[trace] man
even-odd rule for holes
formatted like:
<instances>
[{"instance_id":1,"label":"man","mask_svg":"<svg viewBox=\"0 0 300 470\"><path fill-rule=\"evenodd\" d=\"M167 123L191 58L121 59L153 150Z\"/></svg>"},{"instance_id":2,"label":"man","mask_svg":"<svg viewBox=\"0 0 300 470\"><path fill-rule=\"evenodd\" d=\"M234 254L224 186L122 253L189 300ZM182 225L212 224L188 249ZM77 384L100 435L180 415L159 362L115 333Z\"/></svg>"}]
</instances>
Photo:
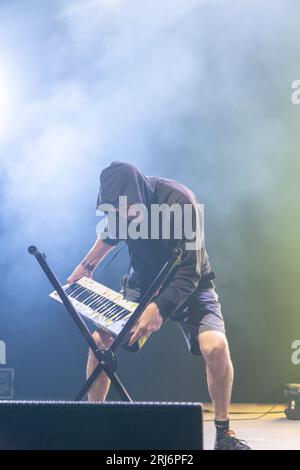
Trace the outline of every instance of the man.
<instances>
[{"instance_id":1,"label":"man","mask_svg":"<svg viewBox=\"0 0 300 470\"><path fill-rule=\"evenodd\" d=\"M183 251L182 261L171 279L168 283L147 307L132 331L129 345L133 345L139 339L159 330L165 320L171 319L178 322L186 338L191 354L203 356L206 363L207 377L209 391L214 407L216 431L215 449L224 449L245 450L249 449L246 443L236 438L234 432L229 429L228 412L233 380L233 369L219 301L213 281L215 275L211 268L205 246L201 222L202 218L201 208L194 194L185 186L175 181L156 177L146 177L135 167L128 163L114 162L101 172L97 207L105 211L110 217L113 213L119 222L126 220L125 236L120 236L120 224L114 224L119 227L112 235L112 226L109 222L85 258L69 277L68 282L72 283L84 276L91 276L104 257L124 238L128 247L131 261L130 271L123 281L123 295L130 300L137 301L147 288L170 256L174 247L180 247ZM87 397L91 401L105 401L109 389L110 381L104 372L97 381ZM92 334L100 348L108 348L113 340L108 333L99 330ZM152 209L163 206L169 208L179 207L180 211L169 211L169 217L164 216L159 218L159 227L154 219ZM87 376L91 374L97 364L96 358L90 350L87 368ZM125 198L126 204L120 204L120 200ZM135 236L140 228L140 237ZM190 230L185 229L190 224Z\"/></svg>"}]
</instances>

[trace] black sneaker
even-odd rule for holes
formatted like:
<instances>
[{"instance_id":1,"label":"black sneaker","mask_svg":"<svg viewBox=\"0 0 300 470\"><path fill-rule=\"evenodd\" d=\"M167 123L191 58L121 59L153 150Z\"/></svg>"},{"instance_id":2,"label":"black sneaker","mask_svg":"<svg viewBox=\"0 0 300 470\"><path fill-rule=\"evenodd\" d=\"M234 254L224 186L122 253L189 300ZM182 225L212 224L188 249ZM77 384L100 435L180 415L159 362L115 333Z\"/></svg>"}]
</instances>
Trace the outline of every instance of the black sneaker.
<instances>
[{"instance_id":1,"label":"black sneaker","mask_svg":"<svg viewBox=\"0 0 300 470\"><path fill-rule=\"evenodd\" d=\"M214 450L251 450L251 449L244 440L237 439L234 432L230 430L228 430L218 437L218 435L216 438Z\"/></svg>"}]
</instances>

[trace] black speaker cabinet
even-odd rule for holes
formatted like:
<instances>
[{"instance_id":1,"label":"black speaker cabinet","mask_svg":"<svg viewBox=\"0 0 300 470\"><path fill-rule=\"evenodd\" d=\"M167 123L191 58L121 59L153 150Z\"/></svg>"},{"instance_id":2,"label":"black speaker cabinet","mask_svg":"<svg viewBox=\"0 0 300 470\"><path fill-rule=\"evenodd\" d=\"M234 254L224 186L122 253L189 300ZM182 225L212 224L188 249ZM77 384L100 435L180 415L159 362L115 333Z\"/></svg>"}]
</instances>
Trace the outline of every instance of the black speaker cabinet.
<instances>
[{"instance_id":1,"label":"black speaker cabinet","mask_svg":"<svg viewBox=\"0 0 300 470\"><path fill-rule=\"evenodd\" d=\"M202 449L202 411L201 404L195 403L136 402L132 403L116 402L99 403L75 402L0 401L0 450L17 449L78 450L197 450Z\"/></svg>"}]
</instances>

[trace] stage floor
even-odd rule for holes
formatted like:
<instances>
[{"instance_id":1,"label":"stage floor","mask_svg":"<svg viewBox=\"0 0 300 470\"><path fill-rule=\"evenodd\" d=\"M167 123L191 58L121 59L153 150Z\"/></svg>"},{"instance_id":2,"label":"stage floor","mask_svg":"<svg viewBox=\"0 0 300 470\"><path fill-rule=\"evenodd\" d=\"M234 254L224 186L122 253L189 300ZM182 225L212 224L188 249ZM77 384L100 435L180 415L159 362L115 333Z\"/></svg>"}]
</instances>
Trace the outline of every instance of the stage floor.
<instances>
[{"instance_id":1,"label":"stage floor","mask_svg":"<svg viewBox=\"0 0 300 470\"><path fill-rule=\"evenodd\" d=\"M246 440L252 449L257 450L300 450L300 421L292 421L287 419L283 413L284 405L277 405L272 409L272 413L262 416L267 411L272 407L272 405L244 404L232 404L230 408L231 429L235 431L238 437ZM215 432L214 424L212 421L212 413L204 412L204 449L212 449L214 444ZM212 409L210 404L204 404L204 409ZM244 412L252 412L248 415Z\"/></svg>"}]
</instances>

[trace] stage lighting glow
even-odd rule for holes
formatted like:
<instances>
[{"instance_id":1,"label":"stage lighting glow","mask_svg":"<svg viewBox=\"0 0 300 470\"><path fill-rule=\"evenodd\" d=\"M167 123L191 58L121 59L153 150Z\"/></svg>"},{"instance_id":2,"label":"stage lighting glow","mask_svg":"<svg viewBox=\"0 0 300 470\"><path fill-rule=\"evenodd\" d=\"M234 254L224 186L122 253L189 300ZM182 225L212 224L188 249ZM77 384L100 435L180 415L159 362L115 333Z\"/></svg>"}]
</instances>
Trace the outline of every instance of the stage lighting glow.
<instances>
[{"instance_id":1,"label":"stage lighting glow","mask_svg":"<svg viewBox=\"0 0 300 470\"><path fill-rule=\"evenodd\" d=\"M0 77L0 129L4 125L7 115L9 112L10 103L9 94L9 89L7 81L6 82L5 77L1 76Z\"/></svg>"},{"instance_id":2,"label":"stage lighting glow","mask_svg":"<svg viewBox=\"0 0 300 470\"><path fill-rule=\"evenodd\" d=\"M107 6L116 7L125 2L123 1L125 0L99 0L101 1L97 3L101 3L105 5L103 6Z\"/></svg>"},{"instance_id":3,"label":"stage lighting glow","mask_svg":"<svg viewBox=\"0 0 300 470\"><path fill-rule=\"evenodd\" d=\"M5 64L0 62L0 139L8 133L11 125L13 116L16 109L18 93L18 89L16 85L16 81L13 74Z\"/></svg>"}]
</instances>

